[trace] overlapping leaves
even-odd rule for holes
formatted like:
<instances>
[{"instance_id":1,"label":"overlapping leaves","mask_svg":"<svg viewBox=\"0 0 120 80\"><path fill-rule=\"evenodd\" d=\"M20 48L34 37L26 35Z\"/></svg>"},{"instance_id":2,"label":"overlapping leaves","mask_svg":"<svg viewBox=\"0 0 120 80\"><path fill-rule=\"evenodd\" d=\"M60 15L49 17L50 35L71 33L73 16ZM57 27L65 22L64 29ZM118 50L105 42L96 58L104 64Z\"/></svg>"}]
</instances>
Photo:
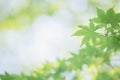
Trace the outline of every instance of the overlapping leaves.
<instances>
[{"instance_id":1,"label":"overlapping leaves","mask_svg":"<svg viewBox=\"0 0 120 80\"><path fill-rule=\"evenodd\" d=\"M106 14L102 9L97 8L97 16L99 17L96 18L96 22L100 23L111 24L116 24L120 22L120 13L115 13L113 9L114 8L109 8L111 9L107 10Z\"/></svg>"},{"instance_id":2,"label":"overlapping leaves","mask_svg":"<svg viewBox=\"0 0 120 80\"><path fill-rule=\"evenodd\" d=\"M91 44L91 43L96 45L97 46L101 46L102 48L106 48L106 47L110 50L114 48L114 52L120 45L120 25L119 27L120 19L120 13L115 13L113 9L111 8L105 12L101 9L97 8L97 16L96 18L92 18L90 21L89 26L79 26L80 29L76 32L73 34L76 36L83 36L82 43L83 44ZM101 34L96 31L102 28L103 28L105 29L104 34Z\"/></svg>"}]
</instances>

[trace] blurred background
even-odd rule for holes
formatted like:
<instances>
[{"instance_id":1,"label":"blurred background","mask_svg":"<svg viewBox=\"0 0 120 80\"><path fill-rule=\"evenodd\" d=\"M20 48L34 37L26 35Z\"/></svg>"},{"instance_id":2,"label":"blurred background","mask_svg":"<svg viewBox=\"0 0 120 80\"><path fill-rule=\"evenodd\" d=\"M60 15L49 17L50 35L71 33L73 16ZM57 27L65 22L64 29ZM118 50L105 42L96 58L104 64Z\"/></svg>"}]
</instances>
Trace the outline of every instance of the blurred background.
<instances>
[{"instance_id":1,"label":"blurred background","mask_svg":"<svg viewBox=\"0 0 120 80\"><path fill-rule=\"evenodd\" d=\"M46 61L54 62L57 58L68 58L70 54L70 52L76 52L79 50L80 46L80 39L76 38L71 35L76 31L77 27L77 25L82 24L87 24L89 19L96 16L96 9L97 7L105 10L112 7L117 11L119 11L120 4L119 0L0 0L0 74L2 74L6 71L10 73L17 73L30 71L32 69L36 66L40 65Z\"/></svg>"}]
</instances>

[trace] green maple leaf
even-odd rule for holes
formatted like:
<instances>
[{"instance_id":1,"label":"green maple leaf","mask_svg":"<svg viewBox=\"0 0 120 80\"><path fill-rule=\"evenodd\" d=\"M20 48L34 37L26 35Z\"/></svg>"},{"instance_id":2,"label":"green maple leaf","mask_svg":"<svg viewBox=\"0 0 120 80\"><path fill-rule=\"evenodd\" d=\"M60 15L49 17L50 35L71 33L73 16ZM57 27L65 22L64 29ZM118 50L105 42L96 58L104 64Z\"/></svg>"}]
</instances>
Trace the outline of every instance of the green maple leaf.
<instances>
[{"instance_id":1,"label":"green maple leaf","mask_svg":"<svg viewBox=\"0 0 120 80\"><path fill-rule=\"evenodd\" d=\"M90 26L79 26L80 30L79 30L72 35L77 36L83 36L82 43L82 45L85 44L89 43L91 40L94 45L96 43L96 39L99 38L100 34L96 32L94 32L98 29L97 25L96 27L91 19L89 25Z\"/></svg>"}]
</instances>

